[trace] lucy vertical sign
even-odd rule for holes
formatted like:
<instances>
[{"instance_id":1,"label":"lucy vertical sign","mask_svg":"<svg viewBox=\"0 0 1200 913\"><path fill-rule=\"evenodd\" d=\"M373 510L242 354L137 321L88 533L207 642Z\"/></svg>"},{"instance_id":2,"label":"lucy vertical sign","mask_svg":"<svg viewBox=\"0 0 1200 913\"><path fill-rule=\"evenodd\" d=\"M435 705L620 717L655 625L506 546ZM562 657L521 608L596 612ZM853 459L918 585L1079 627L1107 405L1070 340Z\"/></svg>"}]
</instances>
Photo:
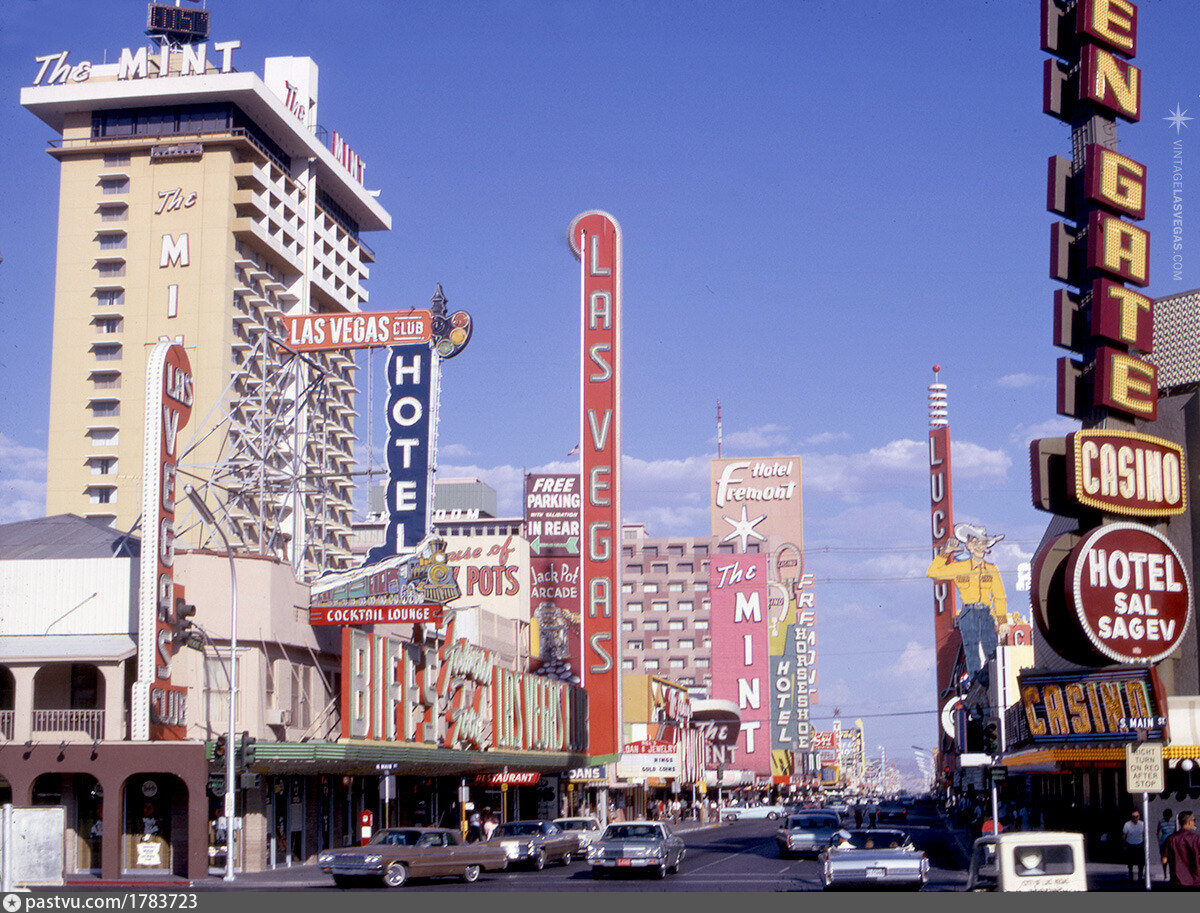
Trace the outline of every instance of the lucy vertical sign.
<instances>
[{"instance_id":1,"label":"lucy vertical sign","mask_svg":"<svg viewBox=\"0 0 1200 913\"><path fill-rule=\"evenodd\" d=\"M619 225L608 213L590 210L576 217L569 229L570 244L581 265L582 350L581 355L581 477L583 485L581 563L583 615L583 684L589 696L589 754L593 757L616 756L620 749L620 683L618 627L620 583L619 538L621 518L620 487L620 342L622 249Z\"/></svg>"},{"instance_id":2,"label":"lucy vertical sign","mask_svg":"<svg viewBox=\"0 0 1200 913\"><path fill-rule=\"evenodd\" d=\"M154 346L148 358L146 383L142 514L144 530L140 559L137 676L132 692L132 736L134 740L186 738L186 688L171 685L172 634L177 590L173 578L176 465L178 457L179 433L190 417L193 400L193 383L189 360L182 343L163 339Z\"/></svg>"},{"instance_id":3,"label":"lucy vertical sign","mask_svg":"<svg viewBox=\"0 0 1200 913\"><path fill-rule=\"evenodd\" d=\"M928 438L930 475L931 526L932 554L936 556L952 535L953 527L950 445L946 385L937 381L940 366L934 366L935 382L929 386L930 429ZM954 587L950 580L934 580L933 585L935 616L936 670L936 682L939 694L944 694L953 684L953 673L961 643L961 637L955 625L956 612Z\"/></svg>"}]
</instances>

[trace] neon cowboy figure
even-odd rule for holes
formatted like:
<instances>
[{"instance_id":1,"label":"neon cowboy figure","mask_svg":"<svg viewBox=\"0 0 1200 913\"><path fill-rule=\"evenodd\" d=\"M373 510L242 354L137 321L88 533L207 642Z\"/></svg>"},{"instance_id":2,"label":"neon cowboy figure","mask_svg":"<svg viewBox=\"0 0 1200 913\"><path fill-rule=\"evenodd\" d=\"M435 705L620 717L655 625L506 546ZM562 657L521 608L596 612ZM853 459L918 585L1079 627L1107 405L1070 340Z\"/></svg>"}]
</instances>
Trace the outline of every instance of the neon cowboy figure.
<instances>
[{"instance_id":1,"label":"neon cowboy figure","mask_svg":"<svg viewBox=\"0 0 1200 913\"><path fill-rule=\"evenodd\" d=\"M927 576L936 580L950 580L956 585L961 605L956 618L956 624L961 634L967 670L972 681L976 680L988 659L994 655L997 647L997 625L1006 621L1007 607L1006 595L1000 573L995 565L985 560L987 554L1004 535L989 536L983 527L962 523L954 526L954 537L947 540L928 568ZM963 548L967 551L966 557L956 557L956 552Z\"/></svg>"}]
</instances>

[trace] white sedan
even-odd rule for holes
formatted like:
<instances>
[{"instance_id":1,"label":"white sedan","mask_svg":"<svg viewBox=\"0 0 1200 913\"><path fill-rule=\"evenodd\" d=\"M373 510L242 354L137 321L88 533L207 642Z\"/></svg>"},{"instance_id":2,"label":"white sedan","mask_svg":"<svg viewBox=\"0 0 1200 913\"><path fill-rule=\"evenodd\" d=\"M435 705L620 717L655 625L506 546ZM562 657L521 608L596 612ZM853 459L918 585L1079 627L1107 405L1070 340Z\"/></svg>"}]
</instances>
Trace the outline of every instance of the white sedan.
<instances>
[{"instance_id":1,"label":"white sedan","mask_svg":"<svg viewBox=\"0 0 1200 913\"><path fill-rule=\"evenodd\" d=\"M559 827L562 831L575 834L579 841L580 850L586 851L587 847L600 838L602 828L597 818L589 816L567 817L554 819L553 823Z\"/></svg>"},{"instance_id":2,"label":"white sedan","mask_svg":"<svg viewBox=\"0 0 1200 913\"><path fill-rule=\"evenodd\" d=\"M721 814L722 820L730 821L745 820L758 820L762 819L777 820L785 815L785 806L781 805L760 804L760 805L733 806L722 809Z\"/></svg>"}]
</instances>

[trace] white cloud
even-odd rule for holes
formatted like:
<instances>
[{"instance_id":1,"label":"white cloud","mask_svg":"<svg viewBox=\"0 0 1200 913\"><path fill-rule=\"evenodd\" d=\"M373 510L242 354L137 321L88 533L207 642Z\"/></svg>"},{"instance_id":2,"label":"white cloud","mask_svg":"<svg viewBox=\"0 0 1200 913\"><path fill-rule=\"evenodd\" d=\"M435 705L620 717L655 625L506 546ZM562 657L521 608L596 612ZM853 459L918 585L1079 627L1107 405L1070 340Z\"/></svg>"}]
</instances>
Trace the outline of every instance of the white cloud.
<instances>
[{"instance_id":1,"label":"white cloud","mask_svg":"<svg viewBox=\"0 0 1200 913\"><path fill-rule=\"evenodd\" d=\"M811 436L803 440L801 443L807 446L819 446L825 444L848 440L851 438L850 434L846 432L823 432Z\"/></svg>"},{"instance_id":2,"label":"white cloud","mask_svg":"<svg viewBox=\"0 0 1200 913\"><path fill-rule=\"evenodd\" d=\"M0 433L0 493L0 522L13 522L41 517L45 515L46 452L42 449L19 445Z\"/></svg>"},{"instance_id":3,"label":"white cloud","mask_svg":"<svg viewBox=\"0 0 1200 913\"><path fill-rule=\"evenodd\" d=\"M462 460L474 456L474 454L466 445L460 444L448 444L444 445L439 445L438 450L439 459L446 458Z\"/></svg>"},{"instance_id":4,"label":"white cloud","mask_svg":"<svg viewBox=\"0 0 1200 913\"><path fill-rule=\"evenodd\" d=\"M625 522L645 522L651 535L705 535L710 524L707 497L709 482L709 457L646 461L625 454L622 463L622 512ZM489 467L466 463L439 463L439 478L479 478L497 491L497 512L504 517L523 516L525 473L579 473L579 462L572 459L552 461L524 469L507 465Z\"/></svg>"},{"instance_id":5,"label":"white cloud","mask_svg":"<svg viewBox=\"0 0 1200 913\"><path fill-rule=\"evenodd\" d=\"M784 426L768 424L755 428L722 434L723 455L738 454L752 454L757 456L787 446L789 438L786 433L788 429Z\"/></svg>"},{"instance_id":6,"label":"white cloud","mask_svg":"<svg viewBox=\"0 0 1200 913\"><path fill-rule=\"evenodd\" d=\"M540 468L524 469L507 465L485 467L474 464L451 464L439 463L437 478L477 478L491 486L497 492L497 512L500 517L510 518L523 516L524 476L526 472L552 471L565 471ZM570 471L578 471L578 467L575 463Z\"/></svg>"},{"instance_id":7,"label":"white cloud","mask_svg":"<svg viewBox=\"0 0 1200 913\"><path fill-rule=\"evenodd\" d=\"M910 640L906 644L900 656L888 671L893 675L906 679L919 676L926 677L932 676L935 670L936 658L936 651L932 645L922 644Z\"/></svg>"},{"instance_id":8,"label":"white cloud","mask_svg":"<svg viewBox=\"0 0 1200 913\"><path fill-rule=\"evenodd\" d=\"M922 484L929 471L928 442L902 438L861 453L825 454L810 454L803 457L804 486L806 491L840 494L845 500L860 501L865 493ZM952 443L954 475L957 482L996 483L1006 479L1012 459L1001 450L992 450L961 439Z\"/></svg>"},{"instance_id":9,"label":"white cloud","mask_svg":"<svg viewBox=\"0 0 1200 913\"><path fill-rule=\"evenodd\" d=\"M998 382L998 386L1005 388L1022 388L1034 386L1046 380L1044 377L1027 373L1013 373L999 378Z\"/></svg>"},{"instance_id":10,"label":"white cloud","mask_svg":"<svg viewBox=\"0 0 1200 913\"><path fill-rule=\"evenodd\" d=\"M1080 429L1078 422L1061 416L1057 416L1042 422L1030 425L1018 425L1014 430L1011 436L1012 440L1026 446L1033 440L1041 438L1054 437L1062 437Z\"/></svg>"}]
</instances>

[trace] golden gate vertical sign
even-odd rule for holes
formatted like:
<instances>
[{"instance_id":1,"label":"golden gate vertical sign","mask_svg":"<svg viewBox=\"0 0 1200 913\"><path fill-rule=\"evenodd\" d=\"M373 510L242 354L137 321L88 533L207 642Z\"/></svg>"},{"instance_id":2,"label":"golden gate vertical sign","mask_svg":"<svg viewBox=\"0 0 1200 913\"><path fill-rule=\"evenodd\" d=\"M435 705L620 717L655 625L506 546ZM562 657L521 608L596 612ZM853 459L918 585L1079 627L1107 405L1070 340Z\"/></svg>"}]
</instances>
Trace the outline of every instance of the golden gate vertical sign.
<instances>
[{"instance_id":1,"label":"golden gate vertical sign","mask_svg":"<svg viewBox=\"0 0 1200 913\"><path fill-rule=\"evenodd\" d=\"M620 748L620 681L618 624L620 591L620 402L621 237L618 222L605 212L589 211L576 216L569 230L570 245L581 266L582 349L581 354L581 479L583 484L581 569L583 612L583 684L588 696L589 756L599 758L618 755Z\"/></svg>"}]
</instances>

